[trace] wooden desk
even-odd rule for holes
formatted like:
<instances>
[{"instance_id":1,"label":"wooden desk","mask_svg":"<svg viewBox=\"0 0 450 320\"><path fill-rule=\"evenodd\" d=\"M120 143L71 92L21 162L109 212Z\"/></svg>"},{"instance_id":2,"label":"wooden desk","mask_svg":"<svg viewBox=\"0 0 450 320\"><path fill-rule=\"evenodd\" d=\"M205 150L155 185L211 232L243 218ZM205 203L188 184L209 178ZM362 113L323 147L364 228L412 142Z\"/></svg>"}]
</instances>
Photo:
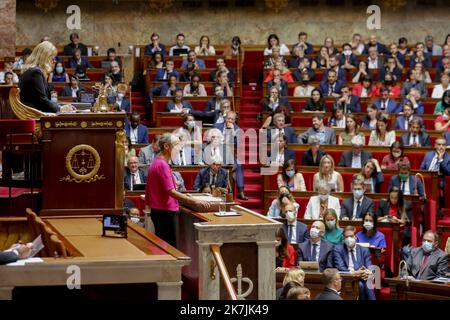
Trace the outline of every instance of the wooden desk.
<instances>
[{"instance_id":1,"label":"wooden desk","mask_svg":"<svg viewBox=\"0 0 450 320\"><path fill-rule=\"evenodd\" d=\"M351 274L345 273L341 273L342 281L341 297L345 300L358 300L359 296L359 279ZM305 272L305 279L304 286L310 290L311 294L312 301L319 293L323 291L324 287L322 280L322 272ZM276 271L276 283L277 289L283 287L283 280L286 274L286 271Z\"/></svg>"},{"instance_id":2,"label":"wooden desk","mask_svg":"<svg viewBox=\"0 0 450 320\"><path fill-rule=\"evenodd\" d=\"M389 284L391 296L391 300L450 300L450 284L445 284L433 283L433 282L424 280L420 281L409 281L409 286L406 285L406 280L402 280L398 278L385 278L384 280Z\"/></svg>"},{"instance_id":3,"label":"wooden desk","mask_svg":"<svg viewBox=\"0 0 450 320\"><path fill-rule=\"evenodd\" d=\"M96 216L88 217L50 217L43 220L54 231L65 245L69 254L69 258L43 258L44 262L15 267L11 266L0 266L0 299L11 299L13 287L46 286L65 286L68 278L67 268L72 265L78 266L81 270L81 288L85 285L124 284L143 283L156 283L158 288L157 299L181 299L181 269L190 264L190 258L181 252L135 224L129 223L128 228L128 238L101 237L102 230L101 217Z\"/></svg>"}]
</instances>

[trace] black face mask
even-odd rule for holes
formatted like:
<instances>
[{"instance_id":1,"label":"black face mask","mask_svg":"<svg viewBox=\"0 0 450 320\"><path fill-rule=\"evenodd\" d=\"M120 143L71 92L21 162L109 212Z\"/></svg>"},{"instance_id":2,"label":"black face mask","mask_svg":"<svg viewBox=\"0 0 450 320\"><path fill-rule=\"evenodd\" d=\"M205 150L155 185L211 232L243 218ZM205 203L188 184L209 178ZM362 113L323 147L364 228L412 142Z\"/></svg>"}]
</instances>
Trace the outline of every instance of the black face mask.
<instances>
[{"instance_id":1,"label":"black face mask","mask_svg":"<svg viewBox=\"0 0 450 320\"><path fill-rule=\"evenodd\" d=\"M309 85L310 81L311 80L304 80L301 82L305 85Z\"/></svg>"},{"instance_id":2,"label":"black face mask","mask_svg":"<svg viewBox=\"0 0 450 320\"><path fill-rule=\"evenodd\" d=\"M387 86L392 86L393 85L393 81L391 80L388 80L384 81L384 84Z\"/></svg>"}]
</instances>

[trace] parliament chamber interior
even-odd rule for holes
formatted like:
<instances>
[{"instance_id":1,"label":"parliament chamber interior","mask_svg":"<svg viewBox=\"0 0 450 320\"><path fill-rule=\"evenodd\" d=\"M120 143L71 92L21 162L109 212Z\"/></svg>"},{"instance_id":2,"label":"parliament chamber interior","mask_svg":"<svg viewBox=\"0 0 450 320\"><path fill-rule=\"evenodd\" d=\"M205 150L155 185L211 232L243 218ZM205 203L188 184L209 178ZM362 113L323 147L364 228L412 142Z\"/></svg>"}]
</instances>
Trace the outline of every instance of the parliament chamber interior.
<instances>
[{"instance_id":1,"label":"parliament chamber interior","mask_svg":"<svg viewBox=\"0 0 450 320\"><path fill-rule=\"evenodd\" d=\"M0 300L26 301L40 295L74 300L450 300L450 35L447 1L264 0L32 1L3 0L0 18Z\"/></svg>"}]
</instances>

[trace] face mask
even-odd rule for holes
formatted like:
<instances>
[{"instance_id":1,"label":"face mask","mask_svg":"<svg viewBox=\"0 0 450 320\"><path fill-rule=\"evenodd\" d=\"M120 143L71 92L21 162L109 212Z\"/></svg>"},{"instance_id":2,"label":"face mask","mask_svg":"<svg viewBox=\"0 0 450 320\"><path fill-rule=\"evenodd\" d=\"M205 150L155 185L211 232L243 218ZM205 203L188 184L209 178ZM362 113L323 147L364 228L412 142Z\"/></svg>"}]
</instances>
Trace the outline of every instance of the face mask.
<instances>
[{"instance_id":1,"label":"face mask","mask_svg":"<svg viewBox=\"0 0 450 320\"><path fill-rule=\"evenodd\" d=\"M191 121L193 120L189 121L186 122L186 126L190 129L194 128L195 126L195 121Z\"/></svg>"},{"instance_id":2,"label":"face mask","mask_svg":"<svg viewBox=\"0 0 450 320\"><path fill-rule=\"evenodd\" d=\"M124 98L124 94L122 93L118 93L118 97L120 100Z\"/></svg>"},{"instance_id":3,"label":"face mask","mask_svg":"<svg viewBox=\"0 0 450 320\"><path fill-rule=\"evenodd\" d=\"M383 83L387 86L389 86L393 85L393 81L391 80L387 80Z\"/></svg>"},{"instance_id":4,"label":"face mask","mask_svg":"<svg viewBox=\"0 0 450 320\"><path fill-rule=\"evenodd\" d=\"M329 220L331 221L326 221L326 224L329 229L334 229L336 224L336 220Z\"/></svg>"},{"instance_id":5,"label":"face mask","mask_svg":"<svg viewBox=\"0 0 450 320\"><path fill-rule=\"evenodd\" d=\"M427 253L431 252L433 248L433 244L431 242L427 241L423 241L422 245L422 249Z\"/></svg>"},{"instance_id":6,"label":"face mask","mask_svg":"<svg viewBox=\"0 0 450 320\"><path fill-rule=\"evenodd\" d=\"M407 180L409 175L404 173L399 173L399 176L402 181L406 181Z\"/></svg>"},{"instance_id":7,"label":"face mask","mask_svg":"<svg viewBox=\"0 0 450 320\"><path fill-rule=\"evenodd\" d=\"M394 158L397 158L401 156L401 152L393 152L392 154Z\"/></svg>"},{"instance_id":8,"label":"face mask","mask_svg":"<svg viewBox=\"0 0 450 320\"><path fill-rule=\"evenodd\" d=\"M51 97L51 101L54 102L58 102L58 98L56 97Z\"/></svg>"},{"instance_id":9,"label":"face mask","mask_svg":"<svg viewBox=\"0 0 450 320\"><path fill-rule=\"evenodd\" d=\"M288 222L291 222L295 220L295 215L293 211L286 211L285 216L286 214L286 220L287 218Z\"/></svg>"},{"instance_id":10,"label":"face mask","mask_svg":"<svg viewBox=\"0 0 450 320\"><path fill-rule=\"evenodd\" d=\"M363 225L366 230L369 231L373 229L373 223L371 222L364 222L364 223Z\"/></svg>"},{"instance_id":11,"label":"face mask","mask_svg":"<svg viewBox=\"0 0 450 320\"><path fill-rule=\"evenodd\" d=\"M286 170L286 175L291 178L295 175L295 171L293 170L288 170L287 172Z\"/></svg>"},{"instance_id":12,"label":"face mask","mask_svg":"<svg viewBox=\"0 0 450 320\"><path fill-rule=\"evenodd\" d=\"M353 194L356 199L360 199L363 195L363 190L359 189L355 190L353 190Z\"/></svg>"},{"instance_id":13,"label":"face mask","mask_svg":"<svg viewBox=\"0 0 450 320\"><path fill-rule=\"evenodd\" d=\"M315 228L311 228L310 231L310 237L313 238L318 238L320 236L320 232L319 230Z\"/></svg>"},{"instance_id":14,"label":"face mask","mask_svg":"<svg viewBox=\"0 0 450 320\"><path fill-rule=\"evenodd\" d=\"M289 195L289 193L280 193L280 196L279 196L281 200L283 197L288 197Z\"/></svg>"},{"instance_id":15,"label":"face mask","mask_svg":"<svg viewBox=\"0 0 450 320\"><path fill-rule=\"evenodd\" d=\"M351 55L352 51L350 50L344 50L344 55Z\"/></svg>"},{"instance_id":16,"label":"face mask","mask_svg":"<svg viewBox=\"0 0 450 320\"><path fill-rule=\"evenodd\" d=\"M352 248L355 246L356 242L355 238L353 237L346 237L344 241L347 247Z\"/></svg>"},{"instance_id":17,"label":"face mask","mask_svg":"<svg viewBox=\"0 0 450 320\"><path fill-rule=\"evenodd\" d=\"M447 114L443 114L443 118L445 121L449 120L449 116Z\"/></svg>"},{"instance_id":18,"label":"face mask","mask_svg":"<svg viewBox=\"0 0 450 320\"><path fill-rule=\"evenodd\" d=\"M131 219L130 220L134 223L136 224L140 222L140 218L138 217L131 217Z\"/></svg>"},{"instance_id":19,"label":"face mask","mask_svg":"<svg viewBox=\"0 0 450 320\"><path fill-rule=\"evenodd\" d=\"M224 93L221 91L222 92L217 92L216 95L217 98L223 98L224 97Z\"/></svg>"},{"instance_id":20,"label":"face mask","mask_svg":"<svg viewBox=\"0 0 450 320\"><path fill-rule=\"evenodd\" d=\"M319 195L320 201L322 201L323 202L328 200L329 195L325 194L327 195Z\"/></svg>"},{"instance_id":21,"label":"face mask","mask_svg":"<svg viewBox=\"0 0 450 320\"><path fill-rule=\"evenodd\" d=\"M63 72L63 68L61 67L56 67L56 72L58 73L62 73Z\"/></svg>"},{"instance_id":22,"label":"face mask","mask_svg":"<svg viewBox=\"0 0 450 320\"><path fill-rule=\"evenodd\" d=\"M310 81L311 80L304 80L301 82L305 85L309 85Z\"/></svg>"},{"instance_id":23,"label":"face mask","mask_svg":"<svg viewBox=\"0 0 450 320\"><path fill-rule=\"evenodd\" d=\"M277 240L276 242L276 246L280 246L281 244L281 240Z\"/></svg>"}]
</instances>

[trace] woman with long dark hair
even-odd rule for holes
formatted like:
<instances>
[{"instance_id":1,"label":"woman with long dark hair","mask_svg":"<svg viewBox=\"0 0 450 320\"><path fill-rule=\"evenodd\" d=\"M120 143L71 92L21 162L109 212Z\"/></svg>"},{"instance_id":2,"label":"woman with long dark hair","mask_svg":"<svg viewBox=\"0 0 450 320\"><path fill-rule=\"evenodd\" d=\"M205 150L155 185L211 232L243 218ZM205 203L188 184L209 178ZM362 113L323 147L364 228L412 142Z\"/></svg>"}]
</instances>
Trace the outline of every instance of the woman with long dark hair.
<instances>
[{"instance_id":1,"label":"woman with long dark hair","mask_svg":"<svg viewBox=\"0 0 450 320\"><path fill-rule=\"evenodd\" d=\"M277 246L276 247L276 267L289 268L295 268L297 261L296 252L292 245L288 241L283 228L279 228L276 233Z\"/></svg>"},{"instance_id":2,"label":"woman with long dark hair","mask_svg":"<svg viewBox=\"0 0 450 320\"><path fill-rule=\"evenodd\" d=\"M303 107L303 111L312 112L317 112L317 111L321 112L325 112L326 110L326 106L325 99L322 93L319 89L314 89L311 94L311 98L309 98L304 108Z\"/></svg>"}]
</instances>

